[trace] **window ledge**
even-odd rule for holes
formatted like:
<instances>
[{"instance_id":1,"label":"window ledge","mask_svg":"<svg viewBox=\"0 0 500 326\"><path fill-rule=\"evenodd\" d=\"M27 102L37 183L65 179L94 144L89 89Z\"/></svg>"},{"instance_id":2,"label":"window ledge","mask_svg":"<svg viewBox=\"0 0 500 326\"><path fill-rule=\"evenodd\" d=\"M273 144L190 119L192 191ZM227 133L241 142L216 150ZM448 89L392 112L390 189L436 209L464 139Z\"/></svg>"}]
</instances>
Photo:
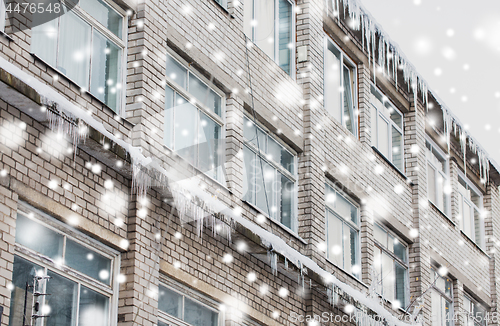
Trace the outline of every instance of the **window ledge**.
<instances>
[{"instance_id":1,"label":"window ledge","mask_svg":"<svg viewBox=\"0 0 500 326\"><path fill-rule=\"evenodd\" d=\"M356 277L351 273L347 272L347 271L336 264L333 261L326 257L326 254L324 257L326 262L327 262L344 273L346 275L368 289L370 287L366 284L360 279Z\"/></svg>"},{"instance_id":2,"label":"window ledge","mask_svg":"<svg viewBox=\"0 0 500 326\"><path fill-rule=\"evenodd\" d=\"M428 200L428 201L431 207L432 207L443 217L454 226L456 227L458 225L453 221L452 221L450 217L446 214L438 207L429 199Z\"/></svg>"},{"instance_id":3,"label":"window ledge","mask_svg":"<svg viewBox=\"0 0 500 326\"><path fill-rule=\"evenodd\" d=\"M36 60L41 62L48 67L56 72L57 72L58 76L59 76L63 78L78 88L83 88L77 83L71 79L59 70L51 65L34 53L30 53L31 56ZM85 91L86 95L87 94L94 100L101 104L103 109L104 109L110 112L107 112L111 114L114 116L119 115L122 119L127 120L121 114L117 113L103 102L90 92L89 91Z\"/></svg>"},{"instance_id":4,"label":"window ledge","mask_svg":"<svg viewBox=\"0 0 500 326\"><path fill-rule=\"evenodd\" d=\"M270 222L276 225L281 229L295 238L301 242L302 244L307 245L307 242L294 231L289 228L278 221L272 218L266 213L262 210L251 203L247 201L242 199L242 202L246 204L254 210L266 217Z\"/></svg>"},{"instance_id":5,"label":"window ledge","mask_svg":"<svg viewBox=\"0 0 500 326\"><path fill-rule=\"evenodd\" d=\"M468 241L472 244L482 253L488 258L490 258L490 256L478 245L466 234L462 231L464 230L460 230L460 234L461 233L463 237L465 237L467 241Z\"/></svg>"},{"instance_id":6,"label":"window ledge","mask_svg":"<svg viewBox=\"0 0 500 326\"><path fill-rule=\"evenodd\" d=\"M9 35L3 31L0 31L0 35L2 36L11 42L14 42L14 39Z\"/></svg>"},{"instance_id":7,"label":"window ledge","mask_svg":"<svg viewBox=\"0 0 500 326\"><path fill-rule=\"evenodd\" d=\"M373 150L391 166L393 167L395 171L399 173L405 180L406 182L412 186L414 185L412 181L395 165L382 153L374 146L371 146Z\"/></svg>"}]
</instances>

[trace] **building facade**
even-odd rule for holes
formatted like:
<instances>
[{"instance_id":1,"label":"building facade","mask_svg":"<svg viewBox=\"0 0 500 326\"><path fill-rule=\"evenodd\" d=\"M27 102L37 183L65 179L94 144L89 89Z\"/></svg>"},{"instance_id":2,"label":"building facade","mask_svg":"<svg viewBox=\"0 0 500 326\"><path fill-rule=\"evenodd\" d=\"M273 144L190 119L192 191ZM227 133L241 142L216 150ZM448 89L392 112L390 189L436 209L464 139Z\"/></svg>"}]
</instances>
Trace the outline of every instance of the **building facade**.
<instances>
[{"instance_id":1,"label":"building facade","mask_svg":"<svg viewBox=\"0 0 500 326\"><path fill-rule=\"evenodd\" d=\"M45 22L26 2L6 2L0 43L0 305L3 309L1 325L190 325L195 326L328 324L341 325L497 325L497 282L500 276L497 246L500 240L499 168L432 91L357 1L279 0L227 0L181 1L83 0L52 3L63 11Z\"/></svg>"}]
</instances>

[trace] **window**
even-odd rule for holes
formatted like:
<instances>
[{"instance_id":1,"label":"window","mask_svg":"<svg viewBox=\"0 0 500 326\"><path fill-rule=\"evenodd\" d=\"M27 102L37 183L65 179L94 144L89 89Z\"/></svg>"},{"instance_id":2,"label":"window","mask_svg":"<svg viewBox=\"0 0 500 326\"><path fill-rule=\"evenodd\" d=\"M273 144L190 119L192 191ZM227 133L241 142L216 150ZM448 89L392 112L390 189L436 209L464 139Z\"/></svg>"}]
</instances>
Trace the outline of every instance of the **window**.
<instances>
[{"instance_id":1,"label":"window","mask_svg":"<svg viewBox=\"0 0 500 326\"><path fill-rule=\"evenodd\" d=\"M93 241L73 230L70 231L72 237L63 232L66 227L48 217L32 212L19 212L16 223L16 253L14 257L13 278L13 288L11 294L11 313L9 321L12 326L22 324L26 289L26 283L34 284L34 276L50 276L47 281L39 280L36 284L40 291L52 295L34 297L40 304L42 314L51 316L45 322L46 326L55 325L104 326L109 325L113 317L112 298L115 294L114 280L116 273L117 254L114 250L111 254L103 252L104 248L111 252L109 248L92 246ZM33 299L33 289L29 288L27 296L28 301L27 314L31 317L31 303Z\"/></svg>"},{"instance_id":2,"label":"window","mask_svg":"<svg viewBox=\"0 0 500 326\"><path fill-rule=\"evenodd\" d=\"M427 172L427 178L428 199L446 215L450 211L449 204L450 206L449 196L450 192L449 177L448 178L449 170L449 165L445 154L436 146L429 141L426 142Z\"/></svg>"},{"instance_id":3,"label":"window","mask_svg":"<svg viewBox=\"0 0 500 326\"><path fill-rule=\"evenodd\" d=\"M453 309L452 282L449 278L440 276L436 270L433 267L431 270L431 282L433 286L431 290L432 318L432 326L451 326L454 318Z\"/></svg>"},{"instance_id":4,"label":"window","mask_svg":"<svg viewBox=\"0 0 500 326\"><path fill-rule=\"evenodd\" d=\"M459 176L458 181L459 214L457 218L459 222L460 229L472 240L480 247L484 249L484 222L480 212L482 208L482 197L479 192L465 177Z\"/></svg>"},{"instance_id":5,"label":"window","mask_svg":"<svg viewBox=\"0 0 500 326\"><path fill-rule=\"evenodd\" d=\"M227 0L215 0L215 2L216 2L221 6L226 9L227 9Z\"/></svg>"},{"instance_id":6,"label":"window","mask_svg":"<svg viewBox=\"0 0 500 326\"><path fill-rule=\"evenodd\" d=\"M165 145L176 152L194 166L212 178L220 182L223 182L223 151L224 147L223 126L224 97L208 86L206 82L197 76L183 64L172 56L167 54L166 71L167 79L165 107L165 130L164 137Z\"/></svg>"},{"instance_id":7,"label":"window","mask_svg":"<svg viewBox=\"0 0 500 326\"><path fill-rule=\"evenodd\" d=\"M403 115L391 104L386 96L385 96L373 86L371 88L371 104L372 146L376 147L378 151L397 167L402 172L404 172L404 156L403 133Z\"/></svg>"},{"instance_id":8,"label":"window","mask_svg":"<svg viewBox=\"0 0 500 326\"><path fill-rule=\"evenodd\" d=\"M324 66L324 104L326 111L350 131L353 135L357 136L357 121L358 119L356 99L357 82L356 75L356 69L354 63L348 59L344 53L327 37L325 37Z\"/></svg>"},{"instance_id":9,"label":"window","mask_svg":"<svg viewBox=\"0 0 500 326\"><path fill-rule=\"evenodd\" d=\"M379 224L374 224L375 262L374 262L382 295L386 300L390 301L403 308L408 304L408 257L406 244L396 236Z\"/></svg>"},{"instance_id":10,"label":"window","mask_svg":"<svg viewBox=\"0 0 500 326\"><path fill-rule=\"evenodd\" d=\"M122 98L123 80L123 66L125 42L124 37L124 30L126 26L123 15L102 0L82 0L70 11L64 6L65 13L57 18L33 27L31 50L34 54L55 68L83 89L88 91L118 114ZM44 15L34 15L34 26L38 17L44 17Z\"/></svg>"},{"instance_id":11,"label":"window","mask_svg":"<svg viewBox=\"0 0 500 326\"><path fill-rule=\"evenodd\" d=\"M160 283L159 290L158 304L159 316L158 325L185 325L186 323L193 326L217 326L222 324L219 312L215 307L217 307L215 302L212 302L206 298L186 287L176 283L172 283L171 287Z\"/></svg>"},{"instance_id":12,"label":"window","mask_svg":"<svg viewBox=\"0 0 500 326\"><path fill-rule=\"evenodd\" d=\"M297 230L296 219L296 183L297 179L296 164L296 156L293 154L261 128L255 125L252 121L245 117L243 130L245 141L243 148L244 172L243 188L244 200L254 205L272 218L293 231Z\"/></svg>"},{"instance_id":13,"label":"window","mask_svg":"<svg viewBox=\"0 0 500 326\"><path fill-rule=\"evenodd\" d=\"M326 183L326 216L327 238L327 258L339 267L359 278L361 270L359 263L359 208L354 204L345 196Z\"/></svg>"},{"instance_id":14,"label":"window","mask_svg":"<svg viewBox=\"0 0 500 326\"><path fill-rule=\"evenodd\" d=\"M247 37L251 39L258 47L278 64L288 75L292 75L294 67L293 51L294 47L294 31L293 2L286 0L244 0L244 31Z\"/></svg>"},{"instance_id":15,"label":"window","mask_svg":"<svg viewBox=\"0 0 500 326\"><path fill-rule=\"evenodd\" d=\"M466 326L487 326L487 312L486 308L473 299L467 295L464 295L464 309L467 314L466 319Z\"/></svg>"}]
</instances>

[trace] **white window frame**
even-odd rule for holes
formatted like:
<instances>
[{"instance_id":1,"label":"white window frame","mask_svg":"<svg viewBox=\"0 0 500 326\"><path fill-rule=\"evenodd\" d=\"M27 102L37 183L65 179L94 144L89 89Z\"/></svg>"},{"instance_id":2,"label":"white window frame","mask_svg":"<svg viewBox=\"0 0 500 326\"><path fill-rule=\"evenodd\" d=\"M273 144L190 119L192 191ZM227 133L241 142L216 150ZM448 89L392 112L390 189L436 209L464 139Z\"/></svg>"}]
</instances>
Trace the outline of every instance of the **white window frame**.
<instances>
[{"instance_id":1,"label":"white window frame","mask_svg":"<svg viewBox=\"0 0 500 326\"><path fill-rule=\"evenodd\" d=\"M7 19L6 10L5 0L0 0L0 32L1 32L5 33L6 19Z\"/></svg>"},{"instance_id":2,"label":"white window frame","mask_svg":"<svg viewBox=\"0 0 500 326\"><path fill-rule=\"evenodd\" d=\"M211 90L221 97L221 101L220 116L218 115L203 104L192 95L189 92L167 75L166 76L166 87L172 88L174 92L189 100L191 104L195 106L200 111L206 115L221 127L221 139L226 139L226 97L224 92L217 88L210 85L211 82L194 69L174 51L167 47L167 55L170 55L172 58L186 69L186 88L189 89L189 80L190 74L194 75ZM225 153L219 153L219 162L221 162L222 171L219 179L211 177L209 174L203 173L204 175L225 187L224 172ZM171 147L166 144L166 140L164 138L163 145L173 152L177 151L174 147L175 141L175 134L174 130L171 130ZM171 120L173 124L175 120L175 113L172 113ZM167 127L164 122L164 131ZM198 169L198 166L193 165L194 168Z\"/></svg>"},{"instance_id":3,"label":"white window frame","mask_svg":"<svg viewBox=\"0 0 500 326\"><path fill-rule=\"evenodd\" d=\"M178 282L162 274L160 276L160 285L182 296L182 315L184 315L184 305L186 297L191 300L218 314L217 326L223 326L225 323L224 311L219 309L220 305L217 301L211 299L192 288ZM158 309L158 320L169 325L184 326L194 326L181 319L166 313Z\"/></svg>"},{"instance_id":4,"label":"white window frame","mask_svg":"<svg viewBox=\"0 0 500 326\"><path fill-rule=\"evenodd\" d=\"M467 187L478 195L479 199L480 206L477 206L473 201L466 198L466 194L460 192L460 190L457 190L457 194L459 197L459 203L464 209L465 204L470 205L471 209L471 225L472 231L470 235L466 234L464 228L464 216L459 216L459 227L463 234L467 236L473 242L482 249L485 248L485 231L484 218L482 213L483 211L483 195L481 191L468 179L462 171L458 171L458 178L463 180ZM480 223L480 230L479 230L481 237L479 244L476 240L476 232L474 220L474 211L477 210L479 215ZM462 196L462 202L461 202L460 196ZM461 180L456 180L459 182Z\"/></svg>"},{"instance_id":5,"label":"white window frame","mask_svg":"<svg viewBox=\"0 0 500 326\"><path fill-rule=\"evenodd\" d=\"M452 287L450 291L451 296L449 296L435 285L437 281L432 284L432 291L436 292L439 295L441 303L444 300L450 303L451 311L444 311L440 311L441 319L439 326L452 326L454 325L455 314L454 313L454 306L453 285L453 281L447 277L439 275L436 268L433 265L431 268L431 272L434 276L434 278L440 278L444 280L446 285L446 280L443 279L448 279ZM436 316L438 312L432 311L432 297L431 300L431 307L432 317ZM433 321L431 317L431 325L433 325ZM445 321L449 321L449 324L447 325ZM440 304L440 308L443 306Z\"/></svg>"},{"instance_id":6,"label":"white window frame","mask_svg":"<svg viewBox=\"0 0 500 326\"><path fill-rule=\"evenodd\" d=\"M488 321L486 320L476 321L477 318L478 320L478 316L474 314L474 306L478 306L482 308L484 311L485 316L481 318L485 318L489 312L488 313L488 309L481 304L476 300L471 297L468 293L464 293L464 308L463 308L467 314L465 317L466 320L465 323L466 326L481 326L488 325ZM468 307L466 306L467 302L468 300L469 305Z\"/></svg>"},{"instance_id":7,"label":"white window frame","mask_svg":"<svg viewBox=\"0 0 500 326\"><path fill-rule=\"evenodd\" d=\"M287 0L291 6L291 42L290 55L291 53L290 62L290 71L289 76L295 79L296 73L296 65L295 61L296 55L295 51L296 33L296 20L295 16L296 11L295 6L295 1ZM278 43L279 35L279 0L274 0L274 11L275 15L274 20L274 30L273 34L274 44L274 57L270 58L279 66L279 41ZM258 48L256 37L256 30L258 27L252 24L251 28L252 32L250 33L253 35L246 35ZM256 3L258 1L268 1L266 0L251 0L253 4L251 18L252 16L252 21L255 21ZM265 53L264 51L261 52Z\"/></svg>"},{"instance_id":8,"label":"white window frame","mask_svg":"<svg viewBox=\"0 0 500 326\"><path fill-rule=\"evenodd\" d=\"M402 123L402 127L398 126L391 118L392 117L386 115L385 112L380 112L379 108L373 104L370 99L370 118L372 125L373 123L373 111L374 109L376 118L375 125L371 126L371 137L372 145L376 147L379 153L385 156L379 149L380 147L378 134L379 128L379 118L382 118L388 125L387 136L388 134L388 157L386 157L401 173L405 173L404 133L404 115L390 100L380 89L373 84L371 84L370 96L376 96L372 93L376 91L382 99L382 104L398 113L401 117ZM400 152L401 150L402 169L394 163L392 141L392 135L393 131L392 127L396 128L401 134L401 145Z\"/></svg>"},{"instance_id":9,"label":"white window frame","mask_svg":"<svg viewBox=\"0 0 500 326\"><path fill-rule=\"evenodd\" d=\"M436 165L427 159L427 164L431 165L436 173L435 178L435 183L434 185L435 189L435 193L438 194L437 190L438 188L438 173L443 179L443 186L442 184L443 192L443 201L444 211L441 212L447 217L451 211L451 194L445 194L445 186L451 187L450 182L450 177L449 156L443 151L435 143L431 138L426 135L426 158L428 150L427 145L428 143L431 148L431 154L434 149L445 161L445 171L439 171ZM431 203L439 209L438 205L429 198L428 199ZM429 178L427 178L427 186L430 187L429 182Z\"/></svg>"},{"instance_id":10,"label":"white window frame","mask_svg":"<svg viewBox=\"0 0 500 326\"><path fill-rule=\"evenodd\" d=\"M281 216L272 217L267 214L260 209L259 209L264 215L268 215L273 221L296 234L298 227L298 177L297 173L298 169L297 164L297 153L294 151L282 141L261 125L257 123L255 127L261 130L264 135L271 138L280 145L293 156L294 160L293 162L294 170L293 174L278 163L271 159L268 159L266 153L262 148L264 145L264 140L259 137L259 145L260 149L248 140L244 138L244 145L274 169L278 172L283 174L294 183L293 204L292 202L293 210L293 217L291 220L291 228L281 223ZM276 202L274 203L269 203L271 207L273 204L277 206L281 203L277 201L279 196L275 196ZM254 123L253 119L246 114L245 117ZM253 206L259 208L253 203L249 203ZM247 202L244 198L245 202Z\"/></svg>"},{"instance_id":11,"label":"white window frame","mask_svg":"<svg viewBox=\"0 0 500 326\"><path fill-rule=\"evenodd\" d=\"M113 325L117 323L119 288L118 276L120 271L120 252L106 246L94 239L57 220L51 216L42 212L23 202L20 202L18 208L18 214L21 214L27 218L35 221L44 227L64 236L64 251L66 244L66 239L68 238L82 246L86 247L111 260L110 276L111 280L110 285L101 282L83 273L63 264L56 262L40 253L16 243L15 246L14 254L30 262L43 267L46 274L48 269L52 272L70 280L78 284L78 297L75 304L79 305L80 295L80 287L84 286L102 295L109 297L109 303L108 312L109 324ZM78 321L79 315L75 316Z\"/></svg>"},{"instance_id":12,"label":"white window frame","mask_svg":"<svg viewBox=\"0 0 500 326\"><path fill-rule=\"evenodd\" d=\"M328 206L326 196L325 199L326 220L325 223L325 234L327 249L325 253L325 256L327 260L347 273L360 280L362 275L361 260L361 241L360 212L360 205L351 199L351 197L344 192L339 189L329 180L325 184L325 195L326 193L326 187L330 187L336 194L336 196L340 196L342 197L356 208L357 212L356 219L357 223L347 220L332 209ZM338 265L330 259L328 258L329 250L331 250L328 233L329 214L331 214L335 217L341 221L342 225L346 225L357 232L357 238L355 251L356 259L354 266L356 265L359 266L360 271L356 274L351 272L349 274L345 269L344 242L342 238L342 266ZM342 234L344 229L342 228Z\"/></svg>"},{"instance_id":13,"label":"white window frame","mask_svg":"<svg viewBox=\"0 0 500 326\"><path fill-rule=\"evenodd\" d=\"M120 75L119 79L121 82L121 94L115 114L124 117L125 112L126 94L127 61L127 42L128 16L126 12L113 1L103 0L109 7L123 17L122 30L122 38L120 38L109 30L78 5L76 5L70 0L61 0L62 5L72 7L71 11L78 17L90 25L92 29L95 29L116 45L122 50L121 67L119 71ZM32 53L39 59L70 81L76 85L80 86L93 96L100 102L100 100L87 89L88 85L80 85L70 78L56 67L46 62L35 53ZM92 61L92 55L89 64L89 84L91 79ZM57 28L58 40L60 36L60 17L58 17ZM93 33L91 33L91 41L92 43ZM102 103L107 106L103 101ZM115 111L111 108L112 111Z\"/></svg>"},{"instance_id":14,"label":"white window frame","mask_svg":"<svg viewBox=\"0 0 500 326\"><path fill-rule=\"evenodd\" d=\"M391 237L398 240L405 248L405 256L407 261L404 261L398 257L386 247L376 239L374 234L373 240L374 242L374 246L380 250L382 254L386 254L393 260L394 268L394 274L395 276L396 264L397 263L402 266L406 270L404 283L405 292L404 290L405 302L404 301L405 306L409 304L410 293L409 288L409 248L408 244L404 241L396 234L384 225L378 222L374 223L374 228L378 226L381 229L385 232L387 237L387 242ZM381 292L379 294L387 300L383 293L383 288L384 276L380 275L381 280L379 288L377 285L377 289ZM396 280L394 280L394 291L395 291L393 300L397 300L396 295ZM380 263L382 272L383 274L383 263L381 260ZM403 309L407 308L402 306L401 308Z\"/></svg>"},{"instance_id":15,"label":"white window frame","mask_svg":"<svg viewBox=\"0 0 500 326\"><path fill-rule=\"evenodd\" d=\"M352 71L353 77L353 83L355 87L352 87L352 102L353 110L351 120L354 121L354 129L352 134L357 138L359 134L359 127L358 118L359 114L358 105L358 83L357 66L335 42L325 33L323 60L323 73L325 77L327 75L327 69L325 61L327 50L328 52L328 43L332 44L337 50L340 54L341 59L340 62L340 76L341 88L345 90L344 83L344 72L343 67L345 66ZM347 129L346 122L343 112L344 104L344 96L340 95L340 113L341 121L339 121L343 127ZM323 92L331 91L333 90L326 90L325 78L324 76L323 81ZM327 104L325 96L323 96L324 100L324 107L326 111ZM332 117L336 120L338 118Z\"/></svg>"}]
</instances>

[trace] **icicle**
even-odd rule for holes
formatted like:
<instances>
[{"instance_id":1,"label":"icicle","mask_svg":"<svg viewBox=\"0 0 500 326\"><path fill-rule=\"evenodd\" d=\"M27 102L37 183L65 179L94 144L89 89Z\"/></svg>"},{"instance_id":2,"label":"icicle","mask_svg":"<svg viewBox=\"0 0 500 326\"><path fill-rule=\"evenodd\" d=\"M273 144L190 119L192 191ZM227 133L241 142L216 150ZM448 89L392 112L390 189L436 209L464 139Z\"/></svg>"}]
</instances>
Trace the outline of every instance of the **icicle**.
<instances>
[{"instance_id":1,"label":"icicle","mask_svg":"<svg viewBox=\"0 0 500 326\"><path fill-rule=\"evenodd\" d=\"M466 165L466 142L467 142L465 130L461 129L460 132L460 139L461 149L463 153L464 172L465 176L467 174Z\"/></svg>"},{"instance_id":2,"label":"icicle","mask_svg":"<svg viewBox=\"0 0 500 326\"><path fill-rule=\"evenodd\" d=\"M285 256L285 261L284 266L285 264L285 269L288 270L288 261L286 257Z\"/></svg>"},{"instance_id":3,"label":"icicle","mask_svg":"<svg viewBox=\"0 0 500 326\"><path fill-rule=\"evenodd\" d=\"M277 258L278 258L272 247L267 251L268 260L270 261L271 271L272 269L272 274L276 276L277 275L278 263Z\"/></svg>"}]
</instances>

